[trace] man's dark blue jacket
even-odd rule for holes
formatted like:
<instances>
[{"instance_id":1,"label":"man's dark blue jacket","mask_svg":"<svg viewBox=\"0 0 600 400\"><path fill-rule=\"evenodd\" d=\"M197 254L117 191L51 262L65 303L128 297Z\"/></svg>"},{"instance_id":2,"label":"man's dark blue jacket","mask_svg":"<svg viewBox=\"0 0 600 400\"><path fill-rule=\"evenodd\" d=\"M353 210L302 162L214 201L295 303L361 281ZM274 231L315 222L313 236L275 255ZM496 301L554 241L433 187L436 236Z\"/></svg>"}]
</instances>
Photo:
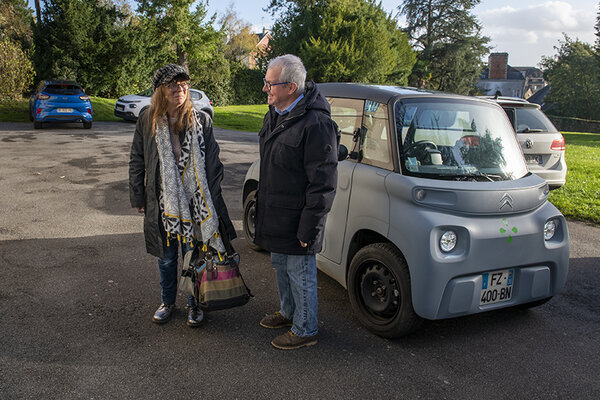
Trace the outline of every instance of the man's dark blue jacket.
<instances>
[{"instance_id":1,"label":"man's dark blue jacket","mask_svg":"<svg viewBox=\"0 0 600 400\"><path fill-rule=\"evenodd\" d=\"M273 252L296 255L315 254L322 250L323 232L327 214L330 210L334 199L337 182L337 157L338 151L337 126L330 116L329 104L313 82L307 82L304 96L288 114L279 116L272 105L264 118L263 127L259 134L260 150L260 174L256 208L255 229L255 243L263 249ZM300 240L308 244L307 248L300 245Z\"/></svg>"}]
</instances>

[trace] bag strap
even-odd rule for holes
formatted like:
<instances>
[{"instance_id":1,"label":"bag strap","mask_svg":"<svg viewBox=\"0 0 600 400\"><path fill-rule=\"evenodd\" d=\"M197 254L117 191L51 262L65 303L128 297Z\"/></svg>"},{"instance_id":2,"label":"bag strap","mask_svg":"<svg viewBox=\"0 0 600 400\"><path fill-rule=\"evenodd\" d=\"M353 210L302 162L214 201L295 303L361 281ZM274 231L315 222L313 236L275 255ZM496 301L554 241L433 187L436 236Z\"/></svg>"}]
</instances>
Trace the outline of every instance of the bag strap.
<instances>
[{"instance_id":1,"label":"bag strap","mask_svg":"<svg viewBox=\"0 0 600 400\"><path fill-rule=\"evenodd\" d=\"M219 217L219 231L221 235L222 240L226 250L228 259L230 265L234 265L239 277L246 288L249 296L254 297L250 289L246 283L242 275L239 270L239 264L235 256L237 254L232 244L226 229L223 221L221 217Z\"/></svg>"},{"instance_id":2,"label":"bag strap","mask_svg":"<svg viewBox=\"0 0 600 400\"><path fill-rule=\"evenodd\" d=\"M233 247L225 226L225 225L221 217L218 218L219 222L219 229L220 235L228 256L232 256L236 253L234 248Z\"/></svg>"}]
</instances>

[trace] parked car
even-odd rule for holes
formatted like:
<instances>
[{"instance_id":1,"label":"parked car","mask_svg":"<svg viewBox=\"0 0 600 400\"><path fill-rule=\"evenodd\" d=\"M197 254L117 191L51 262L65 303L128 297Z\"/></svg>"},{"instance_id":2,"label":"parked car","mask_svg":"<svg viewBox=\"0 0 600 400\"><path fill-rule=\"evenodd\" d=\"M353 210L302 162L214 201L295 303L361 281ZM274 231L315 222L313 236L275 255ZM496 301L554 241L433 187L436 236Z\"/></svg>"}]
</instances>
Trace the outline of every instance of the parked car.
<instances>
[{"instance_id":1,"label":"parked car","mask_svg":"<svg viewBox=\"0 0 600 400\"><path fill-rule=\"evenodd\" d=\"M44 80L39 83L34 94L30 98L29 104L30 110L30 120L33 121L35 129L41 129L43 123L52 122L82 122L85 129L90 129L92 126L92 105L89 96L85 94L83 89L76 81L54 80Z\"/></svg>"},{"instance_id":2,"label":"parked car","mask_svg":"<svg viewBox=\"0 0 600 400\"><path fill-rule=\"evenodd\" d=\"M538 104L531 103L523 99L511 97L487 97L491 100L495 101L502 106L512 124L524 154L528 168L532 172L542 177L548 182L550 189L559 188L565 184L567 171L565 156L565 141L563 136L543 112Z\"/></svg>"},{"instance_id":3,"label":"parked car","mask_svg":"<svg viewBox=\"0 0 600 400\"><path fill-rule=\"evenodd\" d=\"M563 289L567 277L569 257L569 236L565 218L548 200L548 184L540 177L529 172L513 130L501 106L487 100L407 88L336 83L318 85L331 105L331 113L341 132L341 146L350 150L348 158L339 162L337 193L325 226L323 251L317 255L318 268L347 288L352 309L359 320L376 335L393 338L415 331L422 319L438 320L517 306L526 308L543 304ZM242 191L244 210L243 225L246 238L253 248L255 204L260 165L255 161L247 172Z\"/></svg>"},{"instance_id":4,"label":"parked car","mask_svg":"<svg viewBox=\"0 0 600 400\"><path fill-rule=\"evenodd\" d=\"M142 109L150 105L153 92L151 88L140 93L121 97L116 102L114 112L115 116L128 120L136 121ZM189 92L195 108L206 112L213 118L214 116L214 110L211 101L202 90L194 89L189 88Z\"/></svg>"}]
</instances>

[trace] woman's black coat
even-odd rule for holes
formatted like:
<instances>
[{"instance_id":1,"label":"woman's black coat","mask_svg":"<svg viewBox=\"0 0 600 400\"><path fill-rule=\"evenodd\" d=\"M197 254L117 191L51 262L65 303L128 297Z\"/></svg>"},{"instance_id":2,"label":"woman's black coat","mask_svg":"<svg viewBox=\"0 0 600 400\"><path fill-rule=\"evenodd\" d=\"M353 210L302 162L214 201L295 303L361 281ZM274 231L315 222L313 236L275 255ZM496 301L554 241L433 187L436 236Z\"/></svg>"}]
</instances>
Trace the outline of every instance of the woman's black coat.
<instances>
[{"instance_id":1,"label":"woman's black coat","mask_svg":"<svg viewBox=\"0 0 600 400\"><path fill-rule=\"evenodd\" d=\"M151 124L151 115L148 108L141 111L137 122L131 149L129 167L129 185L131 207L145 207L144 224L144 233L147 252L158 257L163 258L163 246L162 223L158 198L160 187L160 178L159 159L155 137L152 133ZM199 118L203 127L206 154L205 163L206 173L210 192L217 213L224 223L230 239L236 238L235 229L229 217L227 208L221 192L221 184L224 169L219 157L219 146L214 137L211 117L203 112L199 112ZM180 136L181 141L186 131L181 131Z\"/></svg>"},{"instance_id":2,"label":"woman's black coat","mask_svg":"<svg viewBox=\"0 0 600 400\"><path fill-rule=\"evenodd\" d=\"M337 182L337 126L330 116L330 108L328 103L312 82L307 82L304 98L287 114L279 117L272 106L265 116L262 129L259 134L260 152L260 172L255 221L255 243L262 248L273 252L296 255L315 254L322 250L323 232L327 214L330 210L334 199ZM308 247L301 247L300 241L307 243Z\"/></svg>"}]
</instances>

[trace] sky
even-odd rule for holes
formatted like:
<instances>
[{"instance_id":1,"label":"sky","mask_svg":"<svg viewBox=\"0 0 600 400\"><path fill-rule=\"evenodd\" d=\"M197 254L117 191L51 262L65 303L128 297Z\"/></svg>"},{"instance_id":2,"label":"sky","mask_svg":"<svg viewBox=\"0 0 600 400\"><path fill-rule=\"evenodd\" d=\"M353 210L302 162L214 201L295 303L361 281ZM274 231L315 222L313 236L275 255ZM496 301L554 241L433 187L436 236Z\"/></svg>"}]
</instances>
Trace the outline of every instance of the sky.
<instances>
[{"instance_id":1,"label":"sky","mask_svg":"<svg viewBox=\"0 0 600 400\"><path fill-rule=\"evenodd\" d=\"M559 46L559 40L563 39L563 32L573 39L577 38L592 45L595 41L594 29L599 2L595 0L563 0L559 1L537 0L483 0L472 10L483 29L482 34L491 38L490 44L492 52L505 52L509 54L508 64L514 66L538 66L543 56L551 57L557 53L553 46ZM216 12L221 16L231 3L242 19L253 25L255 32L262 31L262 27L270 27L275 20L269 13L264 11L271 0L209 0L209 14ZM401 0L381 0L382 6L387 12L397 13ZM404 25L401 19L400 26Z\"/></svg>"},{"instance_id":2,"label":"sky","mask_svg":"<svg viewBox=\"0 0 600 400\"><path fill-rule=\"evenodd\" d=\"M538 66L543 56L551 57L557 53L554 47L558 46L564 32L572 39L576 38L591 45L595 42L594 27L598 10L599 0L483 0L472 10L483 29L482 34L490 38L491 52L505 52L509 54L508 64L512 66ZM240 18L253 26L256 33L262 31L263 27L270 28L275 20L265 9L271 0L209 0L209 16L216 12L219 18L231 4ZM385 11L396 14L401 0L380 0ZM33 0L29 0L30 6L33 10ZM400 25L404 25L401 18Z\"/></svg>"}]
</instances>

